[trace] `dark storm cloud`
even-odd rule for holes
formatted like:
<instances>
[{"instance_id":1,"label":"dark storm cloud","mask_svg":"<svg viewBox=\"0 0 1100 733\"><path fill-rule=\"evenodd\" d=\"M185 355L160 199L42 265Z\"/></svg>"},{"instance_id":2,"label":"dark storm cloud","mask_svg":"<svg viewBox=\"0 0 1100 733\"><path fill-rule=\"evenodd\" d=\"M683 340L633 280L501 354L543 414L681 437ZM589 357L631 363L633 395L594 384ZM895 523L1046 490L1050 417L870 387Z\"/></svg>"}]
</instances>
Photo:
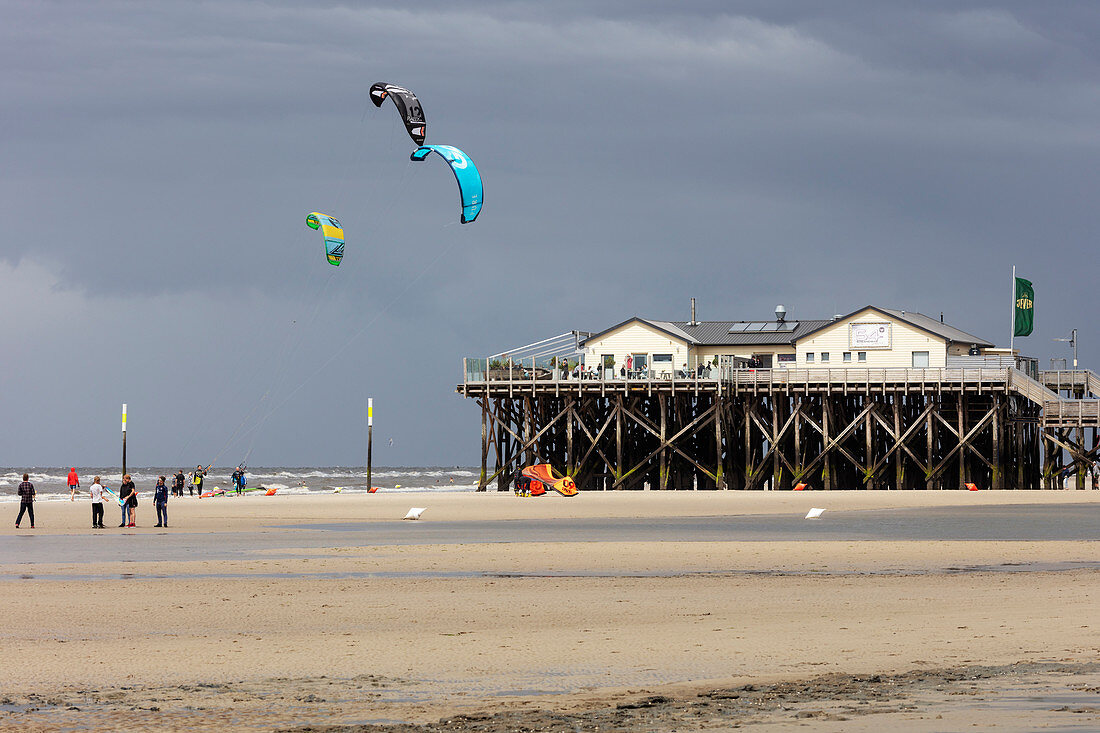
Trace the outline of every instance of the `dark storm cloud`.
<instances>
[{"instance_id":1,"label":"dark storm cloud","mask_svg":"<svg viewBox=\"0 0 1100 733\"><path fill-rule=\"evenodd\" d=\"M1024 346L1041 359L1065 349L1049 339L1079 327L1084 357L1100 355L1081 312L1095 280L1099 15L1090 5L1015 3L442 3L227 3L4 3L0 31L0 92L8 102L0 122L0 277L6 305L5 341L26 356L5 366L5 412L35 416L2 434L13 461L104 463L114 451L117 402L130 401L142 463L250 454L253 463L354 463L362 452L362 404L373 394L396 447L376 461L470 463L476 456L473 412L451 393L463 355L491 353L573 328L597 330L634 314L683 318L691 295L706 318L758 318L783 301L795 317L818 317L872 303L930 312L999 343L1007 338L1009 274L1013 262L1037 283L1038 330ZM415 89L426 106L430 141L459 145L477 161L486 181L486 207L475 225L460 226L454 181L440 163L408 163L411 146L392 109L370 106L365 89L379 79ZM316 208L338 215L350 235L345 263L329 274L303 216ZM272 414L257 431L247 416Z\"/></svg>"}]
</instances>

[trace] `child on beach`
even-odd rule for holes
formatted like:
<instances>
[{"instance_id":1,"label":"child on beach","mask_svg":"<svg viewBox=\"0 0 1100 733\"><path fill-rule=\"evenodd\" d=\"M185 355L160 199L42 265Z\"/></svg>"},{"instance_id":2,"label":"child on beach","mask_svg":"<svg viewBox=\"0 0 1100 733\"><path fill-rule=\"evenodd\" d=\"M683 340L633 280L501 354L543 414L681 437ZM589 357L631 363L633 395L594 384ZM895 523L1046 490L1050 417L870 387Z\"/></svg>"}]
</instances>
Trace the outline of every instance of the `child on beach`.
<instances>
[{"instance_id":1,"label":"child on beach","mask_svg":"<svg viewBox=\"0 0 1100 733\"><path fill-rule=\"evenodd\" d=\"M104 528L103 520L104 514L104 510L102 501L103 493L103 488L100 482L100 477L96 476L89 490L91 499L93 528L100 529Z\"/></svg>"},{"instance_id":2,"label":"child on beach","mask_svg":"<svg viewBox=\"0 0 1100 733\"><path fill-rule=\"evenodd\" d=\"M168 499L168 490L165 481L165 476L161 475L159 478L155 488L154 499L157 515L157 522L156 527L168 527L167 507Z\"/></svg>"},{"instance_id":3,"label":"child on beach","mask_svg":"<svg viewBox=\"0 0 1100 733\"><path fill-rule=\"evenodd\" d=\"M35 528L33 505L35 494L34 486L29 481L29 475L25 472L22 477L22 481L18 487L17 492L20 497L20 508L15 525L18 530L25 512L28 513L31 524L31 529Z\"/></svg>"}]
</instances>

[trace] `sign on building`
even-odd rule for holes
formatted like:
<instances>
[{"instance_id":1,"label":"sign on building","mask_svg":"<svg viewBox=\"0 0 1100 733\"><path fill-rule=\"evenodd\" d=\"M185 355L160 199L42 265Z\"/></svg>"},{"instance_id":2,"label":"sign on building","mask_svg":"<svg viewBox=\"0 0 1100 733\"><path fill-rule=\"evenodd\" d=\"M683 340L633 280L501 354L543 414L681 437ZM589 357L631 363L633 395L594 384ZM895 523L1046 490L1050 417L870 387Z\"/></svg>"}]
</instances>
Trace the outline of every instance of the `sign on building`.
<instances>
[{"instance_id":1,"label":"sign on building","mask_svg":"<svg viewBox=\"0 0 1100 733\"><path fill-rule=\"evenodd\" d=\"M891 349L891 324L887 322L875 322L873 323L849 323L849 346L853 349Z\"/></svg>"}]
</instances>

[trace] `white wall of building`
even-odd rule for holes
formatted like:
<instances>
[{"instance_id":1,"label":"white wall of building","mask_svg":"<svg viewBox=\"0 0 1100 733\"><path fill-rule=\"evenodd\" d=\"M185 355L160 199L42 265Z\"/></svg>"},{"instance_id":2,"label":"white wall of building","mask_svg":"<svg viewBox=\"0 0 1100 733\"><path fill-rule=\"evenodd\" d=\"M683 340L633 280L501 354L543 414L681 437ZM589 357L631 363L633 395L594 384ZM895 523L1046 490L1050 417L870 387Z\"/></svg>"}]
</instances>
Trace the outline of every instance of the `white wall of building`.
<instances>
[{"instance_id":1,"label":"white wall of building","mask_svg":"<svg viewBox=\"0 0 1100 733\"><path fill-rule=\"evenodd\" d=\"M849 367L884 368L913 367L913 352L928 352L928 368L942 368L946 367L947 349L946 339L913 327L906 323L890 317L872 309L865 309L848 318L841 319L819 331L801 339L797 345L797 366L802 367L840 368ZM852 324L861 324L864 328L874 324L888 324L889 334L889 346L885 348L865 345L851 345ZM859 352L866 352L866 361L860 361L858 357ZM851 361L844 361L845 352L851 353ZM828 353L828 362L822 360L822 353ZM813 362L809 361L808 354L813 354Z\"/></svg>"},{"instance_id":2,"label":"white wall of building","mask_svg":"<svg viewBox=\"0 0 1100 733\"><path fill-rule=\"evenodd\" d=\"M639 321L632 321L596 339L589 339L585 344L585 365L599 367L602 355L609 354L614 355L616 376L625 363L627 355L645 354L652 369L654 354L672 354L672 369L683 369L688 367L689 349L687 343Z\"/></svg>"}]
</instances>

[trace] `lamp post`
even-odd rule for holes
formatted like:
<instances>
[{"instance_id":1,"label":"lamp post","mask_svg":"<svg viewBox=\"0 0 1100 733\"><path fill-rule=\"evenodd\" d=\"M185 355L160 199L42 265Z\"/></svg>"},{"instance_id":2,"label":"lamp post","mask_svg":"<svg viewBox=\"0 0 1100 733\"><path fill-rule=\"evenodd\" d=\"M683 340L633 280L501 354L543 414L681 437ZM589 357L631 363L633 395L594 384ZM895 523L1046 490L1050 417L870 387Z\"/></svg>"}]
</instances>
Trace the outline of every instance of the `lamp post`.
<instances>
[{"instance_id":1,"label":"lamp post","mask_svg":"<svg viewBox=\"0 0 1100 733\"><path fill-rule=\"evenodd\" d=\"M1070 338L1056 338L1052 340L1063 342L1068 342L1073 349L1073 366L1076 371L1078 367L1077 348L1077 329L1072 329Z\"/></svg>"}]
</instances>

